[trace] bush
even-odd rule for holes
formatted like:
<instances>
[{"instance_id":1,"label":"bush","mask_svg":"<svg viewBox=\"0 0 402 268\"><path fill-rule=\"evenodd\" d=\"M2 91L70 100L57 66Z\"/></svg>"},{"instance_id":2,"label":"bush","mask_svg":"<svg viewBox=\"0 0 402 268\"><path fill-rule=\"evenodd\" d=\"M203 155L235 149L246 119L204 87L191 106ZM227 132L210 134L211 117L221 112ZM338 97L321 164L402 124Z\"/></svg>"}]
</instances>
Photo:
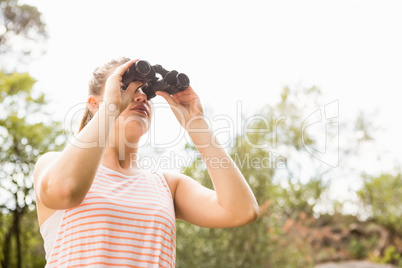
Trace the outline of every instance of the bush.
<instances>
[{"instance_id":1,"label":"bush","mask_svg":"<svg viewBox=\"0 0 402 268\"><path fill-rule=\"evenodd\" d=\"M372 216L373 220L390 230L402 235L402 221L400 220L402 217L402 210L400 206L402 203L402 176L400 172L398 175L384 174L377 177L368 176L364 176L364 186L358 193L358 194L367 210L369 211Z\"/></svg>"}]
</instances>

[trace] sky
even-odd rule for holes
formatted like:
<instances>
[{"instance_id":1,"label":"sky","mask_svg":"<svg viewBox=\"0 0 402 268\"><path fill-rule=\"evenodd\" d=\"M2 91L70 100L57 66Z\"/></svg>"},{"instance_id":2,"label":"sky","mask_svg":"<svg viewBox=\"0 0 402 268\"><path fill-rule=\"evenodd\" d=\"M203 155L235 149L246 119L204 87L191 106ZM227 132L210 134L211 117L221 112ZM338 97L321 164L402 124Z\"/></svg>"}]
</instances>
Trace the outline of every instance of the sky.
<instances>
[{"instance_id":1,"label":"sky","mask_svg":"<svg viewBox=\"0 0 402 268\"><path fill-rule=\"evenodd\" d=\"M389 170L401 160L402 130L400 119L402 108L400 104L402 87L402 17L400 13L402 6L400 1L214 1L79 1L25 0L24 2L38 7L46 23L49 36L46 46L47 53L30 64L29 72L39 82L35 86L49 95L54 118L60 120L71 119L71 115L87 98L87 83L94 68L113 58L125 56L135 59L144 59L153 64L161 64L167 69L175 69L188 75L192 86L200 97L209 117L224 115L236 120L238 114L250 115L257 113L263 105L277 103L283 87L288 86L293 89L317 86L323 93L322 107L333 102L338 103L338 122L342 123L354 119L360 110L372 114L383 131L376 137L378 145L372 153L383 155L385 160L379 163L373 158L367 162L350 164L364 165L368 171ZM155 113L156 144L169 146L181 129L166 106ZM340 143L348 139L340 130ZM153 100L163 106L164 100L158 97Z\"/></svg>"}]
</instances>

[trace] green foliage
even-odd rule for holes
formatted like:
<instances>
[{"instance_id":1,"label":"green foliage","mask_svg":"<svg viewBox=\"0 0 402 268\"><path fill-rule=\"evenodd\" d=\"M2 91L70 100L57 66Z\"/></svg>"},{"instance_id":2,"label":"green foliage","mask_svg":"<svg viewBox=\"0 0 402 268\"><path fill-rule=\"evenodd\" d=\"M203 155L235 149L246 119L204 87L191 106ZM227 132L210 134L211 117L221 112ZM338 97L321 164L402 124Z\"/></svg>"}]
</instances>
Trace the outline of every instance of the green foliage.
<instances>
[{"instance_id":1,"label":"green foliage","mask_svg":"<svg viewBox=\"0 0 402 268\"><path fill-rule=\"evenodd\" d=\"M0 101L3 102L7 99L18 94L26 94L30 92L32 88L36 81L31 77L30 77L28 73L19 73L15 72L7 75L4 71L0 71L0 86L1 90Z\"/></svg>"},{"instance_id":2,"label":"green foliage","mask_svg":"<svg viewBox=\"0 0 402 268\"><path fill-rule=\"evenodd\" d=\"M396 248L393 246L389 246L385 251L384 256L381 261L383 263L402 263L402 258L401 254L397 252Z\"/></svg>"},{"instance_id":3,"label":"green foliage","mask_svg":"<svg viewBox=\"0 0 402 268\"><path fill-rule=\"evenodd\" d=\"M402 267L402 254L398 252L395 246L389 246L385 251L383 256L376 257L374 256L371 257L371 260L378 263L389 264L395 264L399 266L397 267Z\"/></svg>"},{"instance_id":4,"label":"green foliage","mask_svg":"<svg viewBox=\"0 0 402 268\"><path fill-rule=\"evenodd\" d=\"M210 229L197 227L184 222L178 221L177 228L177 267L313 267L314 259L308 257L311 249L302 243L295 244L293 240L287 236L284 226L289 218L298 218L301 212L309 216L313 215L314 206L327 186L322 180L322 174L316 174L316 177L306 182L300 181L301 166L293 165L292 156L296 154L304 154L301 138L301 126L303 122L303 115L300 111L320 93L317 88L307 89L302 92L292 92L288 87L283 90L281 101L275 107L265 106L248 128L254 130L238 136L233 147L230 152L231 157L242 172L253 191L260 206L260 216L258 220L251 224L236 228L224 229ZM206 187L213 188L208 172L200 163L201 159L199 155L190 167L185 169L184 173L194 178ZM313 144L315 139L307 137L309 144ZM195 149L190 143L186 148Z\"/></svg>"},{"instance_id":5,"label":"green foliage","mask_svg":"<svg viewBox=\"0 0 402 268\"><path fill-rule=\"evenodd\" d=\"M266 105L248 127L253 130L237 136L233 146L230 150L230 154L250 185L260 206L260 217L256 222L242 227L227 229L213 229L201 228L178 220L177 229L177 267L313 267L316 262L355 259L364 259L372 252L378 249L383 232L382 224L398 231L401 215L401 211L398 206L401 202L401 183L400 176L383 175L379 178L366 177L365 185L360 193L366 204L373 212L374 219L381 224L360 222L355 216L341 214L343 205L339 202L331 203L335 214L319 214L315 207L321 203L328 205L329 200L325 199L330 182L326 176L332 174L333 169L326 167L317 161L309 161L312 157L303 149L305 145L317 145L317 138L302 132L302 125L309 112L319 107L320 91L316 87L297 91L284 88L279 102L273 106ZM199 156L183 172L209 188L213 188L208 172L201 163L203 159ZM364 115L360 114L352 130L361 131L364 135L356 137L351 144L372 140L372 125L367 122ZM355 148L342 148L344 158L359 155ZM383 258L397 264L396 253L388 249ZM185 149L196 150L192 144L187 144Z\"/></svg>"},{"instance_id":6,"label":"green foliage","mask_svg":"<svg viewBox=\"0 0 402 268\"><path fill-rule=\"evenodd\" d=\"M45 253L43 245L43 240L40 234L39 229L39 225L37 219L36 209L30 210L22 217L21 223L21 249L23 258L22 261L22 266L25 268L43 268L45 265ZM12 223L13 219L13 214L0 214L0 223L2 223L4 228L0 230L0 235L3 235L7 232L8 228L7 227ZM9 255L9 260L8 267L17 267L17 258ZM8 246L11 252L15 253L17 249L16 245L16 241L14 238ZM4 237L0 236L0 241L3 241ZM4 260L4 256L0 255L0 259ZM4 254L1 249L0 254Z\"/></svg>"},{"instance_id":7,"label":"green foliage","mask_svg":"<svg viewBox=\"0 0 402 268\"><path fill-rule=\"evenodd\" d=\"M0 0L0 29L3 29L0 33L0 54L4 60L5 55L14 56L18 55L29 56L32 51L32 44L38 44L39 41L44 41L46 38L45 24L41 18L41 14L36 7L25 4L20 4L18 0ZM13 44L18 41L20 50L18 51L13 50Z\"/></svg>"},{"instance_id":8,"label":"green foliage","mask_svg":"<svg viewBox=\"0 0 402 268\"><path fill-rule=\"evenodd\" d=\"M43 247L43 242L41 241L34 208L35 195L33 190L32 173L35 164L39 156L51 150L61 150L65 141L60 123L52 121L42 110L46 102L44 95L33 91L35 80L25 73L7 73L0 70L0 108L2 112L0 116L0 189L1 197L0 206L2 215L0 233L1 264L5 267L38 267L43 266L43 254L30 255L25 253L38 248L39 244Z\"/></svg>"},{"instance_id":9,"label":"green foliage","mask_svg":"<svg viewBox=\"0 0 402 268\"><path fill-rule=\"evenodd\" d=\"M24 62L33 58L33 52L43 52L41 44L46 38L45 26L36 7L24 4L20 4L18 0L0 0L0 111L0 228L0 259L1 267L44 267L43 241L40 237L35 208L35 197L33 189L32 172L38 156L52 150L60 150L65 142L62 136L63 132L60 123L51 121L48 115L42 111L47 102L44 94L34 91L33 87L36 81L27 73L11 72L11 70L26 70Z\"/></svg>"},{"instance_id":10,"label":"green foliage","mask_svg":"<svg viewBox=\"0 0 402 268\"><path fill-rule=\"evenodd\" d=\"M363 243L358 239L354 238L352 238L350 242L349 249L349 251L351 255L354 259L362 259L367 256L367 250Z\"/></svg>"},{"instance_id":11,"label":"green foliage","mask_svg":"<svg viewBox=\"0 0 402 268\"><path fill-rule=\"evenodd\" d=\"M402 211L401 207L402 201L402 174L398 173L397 175L387 174L382 174L379 176L374 176L364 175L364 184L362 188L358 193L360 198L367 209L371 214L374 220L384 226L402 235Z\"/></svg>"},{"instance_id":12,"label":"green foliage","mask_svg":"<svg viewBox=\"0 0 402 268\"><path fill-rule=\"evenodd\" d=\"M43 93L34 98L32 88L35 82L28 74L17 74L19 73L7 74L0 71L0 97L1 101L0 108L3 112L0 116L0 141L2 145L0 152L0 163L1 171L0 176L2 188L19 195L28 195L32 189L32 183L29 177L39 155L43 154L50 150L58 150L62 148L64 140L62 138L63 131L59 122L54 122L48 119L44 120L43 113L40 113L45 101ZM7 202L6 209L14 209L18 205ZM20 206L24 206L26 201L20 200ZM13 189L20 189L24 193L19 193ZM61 139L55 144L56 138Z\"/></svg>"},{"instance_id":13,"label":"green foliage","mask_svg":"<svg viewBox=\"0 0 402 268\"><path fill-rule=\"evenodd\" d=\"M45 266L45 253L44 249L43 240L39 231L39 224L37 218L37 214L36 209L27 211L22 219L21 224L21 230L25 230L21 232L22 250L22 254L24 257L24 267L29 268L37 268Z\"/></svg>"}]
</instances>

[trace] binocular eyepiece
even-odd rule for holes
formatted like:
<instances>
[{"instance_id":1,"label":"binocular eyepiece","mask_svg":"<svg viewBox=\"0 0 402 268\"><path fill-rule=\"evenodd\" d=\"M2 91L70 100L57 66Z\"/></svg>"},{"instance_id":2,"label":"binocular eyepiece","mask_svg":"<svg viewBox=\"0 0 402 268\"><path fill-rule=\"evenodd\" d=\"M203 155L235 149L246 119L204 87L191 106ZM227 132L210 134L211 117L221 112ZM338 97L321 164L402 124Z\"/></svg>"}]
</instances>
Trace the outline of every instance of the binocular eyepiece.
<instances>
[{"instance_id":1,"label":"binocular eyepiece","mask_svg":"<svg viewBox=\"0 0 402 268\"><path fill-rule=\"evenodd\" d=\"M190 82L188 76L183 73L178 73L176 70L168 71L160 65L151 66L147 61L143 60L139 60L130 66L130 68L123 74L122 79L122 89L126 90L130 83L134 81L139 81L143 82L142 90L146 95L148 100L149 100L156 96L155 93L157 91L165 91L171 95L184 90L189 86ZM157 77L158 73L161 77Z\"/></svg>"}]
</instances>

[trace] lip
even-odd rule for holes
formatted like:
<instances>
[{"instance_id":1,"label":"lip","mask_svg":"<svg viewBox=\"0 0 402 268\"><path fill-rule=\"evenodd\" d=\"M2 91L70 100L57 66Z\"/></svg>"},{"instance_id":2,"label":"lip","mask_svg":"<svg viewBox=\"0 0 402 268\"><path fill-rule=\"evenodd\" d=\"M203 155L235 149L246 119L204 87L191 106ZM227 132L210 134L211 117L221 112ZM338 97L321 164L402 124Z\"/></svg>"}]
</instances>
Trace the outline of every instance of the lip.
<instances>
[{"instance_id":1,"label":"lip","mask_svg":"<svg viewBox=\"0 0 402 268\"><path fill-rule=\"evenodd\" d=\"M130 109L130 110L146 115L150 114L148 112L148 111L145 106L141 105L137 105Z\"/></svg>"}]
</instances>

